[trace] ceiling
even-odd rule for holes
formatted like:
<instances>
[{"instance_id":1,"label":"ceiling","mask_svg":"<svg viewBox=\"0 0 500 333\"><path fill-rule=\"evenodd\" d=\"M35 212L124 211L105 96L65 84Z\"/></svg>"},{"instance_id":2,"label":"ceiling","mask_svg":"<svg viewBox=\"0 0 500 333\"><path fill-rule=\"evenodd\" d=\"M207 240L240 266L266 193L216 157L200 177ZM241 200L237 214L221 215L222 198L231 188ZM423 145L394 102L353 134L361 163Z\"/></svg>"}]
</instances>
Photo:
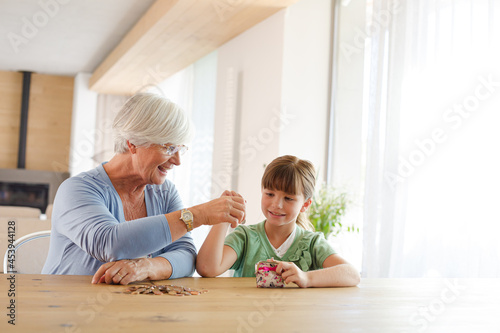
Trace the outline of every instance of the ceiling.
<instances>
[{"instance_id":1,"label":"ceiling","mask_svg":"<svg viewBox=\"0 0 500 333\"><path fill-rule=\"evenodd\" d=\"M9 71L31 71L46 74L73 76L80 72L92 73L154 2L153 0L19 0L0 0L0 70ZM44 9L41 4L47 4Z\"/></svg>"},{"instance_id":2,"label":"ceiling","mask_svg":"<svg viewBox=\"0 0 500 333\"><path fill-rule=\"evenodd\" d=\"M89 89L102 93L129 95L137 91L139 87L159 83L171 75L191 64L266 18L299 0L100 0L0 0L0 71L29 71L45 74L74 76L80 72L92 73L89 84Z\"/></svg>"}]
</instances>

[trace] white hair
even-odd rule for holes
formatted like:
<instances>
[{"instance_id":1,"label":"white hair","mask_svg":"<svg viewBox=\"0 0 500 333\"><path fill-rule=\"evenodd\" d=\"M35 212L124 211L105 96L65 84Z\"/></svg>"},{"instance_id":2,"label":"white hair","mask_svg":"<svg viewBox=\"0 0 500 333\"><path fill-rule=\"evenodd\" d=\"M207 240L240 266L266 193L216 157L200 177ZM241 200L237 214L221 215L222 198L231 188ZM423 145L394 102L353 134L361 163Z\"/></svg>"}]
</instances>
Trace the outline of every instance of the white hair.
<instances>
[{"instance_id":1,"label":"white hair","mask_svg":"<svg viewBox=\"0 0 500 333\"><path fill-rule=\"evenodd\" d=\"M114 135L114 147L115 153L123 153L128 150L127 141L137 146L148 146L152 144L171 144L175 145L184 144L191 140L194 130L192 123L185 112L178 105L163 97L155 94L147 93L140 93L130 97L115 117L113 125Z\"/></svg>"}]
</instances>

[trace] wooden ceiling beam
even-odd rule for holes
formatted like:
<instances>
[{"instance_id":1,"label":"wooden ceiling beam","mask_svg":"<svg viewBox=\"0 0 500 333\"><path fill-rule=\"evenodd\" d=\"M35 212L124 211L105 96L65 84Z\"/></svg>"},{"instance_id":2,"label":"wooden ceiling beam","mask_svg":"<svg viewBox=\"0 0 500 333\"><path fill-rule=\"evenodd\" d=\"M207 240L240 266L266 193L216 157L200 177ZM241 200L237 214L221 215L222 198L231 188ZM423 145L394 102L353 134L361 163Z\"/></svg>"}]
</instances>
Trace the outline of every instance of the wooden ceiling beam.
<instances>
[{"instance_id":1,"label":"wooden ceiling beam","mask_svg":"<svg viewBox=\"0 0 500 333\"><path fill-rule=\"evenodd\" d=\"M122 40L119 44L97 68L90 79L90 89L102 93L124 95L131 95L147 86L157 84L203 57L233 38L277 12L289 6L299 0L157 0Z\"/></svg>"}]
</instances>

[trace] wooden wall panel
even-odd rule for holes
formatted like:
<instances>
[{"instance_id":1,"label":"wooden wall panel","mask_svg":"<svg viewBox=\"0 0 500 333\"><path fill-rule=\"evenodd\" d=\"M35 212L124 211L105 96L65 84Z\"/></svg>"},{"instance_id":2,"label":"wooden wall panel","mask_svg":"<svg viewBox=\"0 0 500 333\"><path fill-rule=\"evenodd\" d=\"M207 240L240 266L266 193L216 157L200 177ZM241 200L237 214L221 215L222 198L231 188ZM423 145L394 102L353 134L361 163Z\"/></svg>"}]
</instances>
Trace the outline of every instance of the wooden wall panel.
<instances>
[{"instance_id":1,"label":"wooden wall panel","mask_svg":"<svg viewBox=\"0 0 500 333\"><path fill-rule=\"evenodd\" d=\"M206 55L215 50L223 44L277 12L297 2L298 0L182 0L157 0L94 72L89 83L90 89L102 93L122 95L130 95L151 84L157 84Z\"/></svg>"},{"instance_id":2,"label":"wooden wall panel","mask_svg":"<svg viewBox=\"0 0 500 333\"><path fill-rule=\"evenodd\" d=\"M26 169L64 172L69 170L69 153L71 130L71 122L73 103L73 95L74 77L33 74L31 81L30 106L29 105L28 126L26 157Z\"/></svg>"},{"instance_id":3,"label":"wooden wall panel","mask_svg":"<svg viewBox=\"0 0 500 333\"><path fill-rule=\"evenodd\" d=\"M16 72L12 72L0 71L0 141L1 145L0 152L0 168L17 168L17 162L19 138L22 91L22 83L23 77L22 73Z\"/></svg>"}]
</instances>

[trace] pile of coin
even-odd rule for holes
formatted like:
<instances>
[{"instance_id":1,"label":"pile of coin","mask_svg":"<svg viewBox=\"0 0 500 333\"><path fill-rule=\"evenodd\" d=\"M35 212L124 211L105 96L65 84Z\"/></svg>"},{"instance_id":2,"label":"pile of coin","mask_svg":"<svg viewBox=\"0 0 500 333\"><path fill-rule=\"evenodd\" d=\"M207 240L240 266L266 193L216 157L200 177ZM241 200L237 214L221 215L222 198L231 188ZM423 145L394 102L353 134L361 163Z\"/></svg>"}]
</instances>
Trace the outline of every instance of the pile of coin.
<instances>
[{"instance_id":1,"label":"pile of coin","mask_svg":"<svg viewBox=\"0 0 500 333\"><path fill-rule=\"evenodd\" d=\"M130 294L142 294L161 295L184 296L199 295L208 292L208 290L197 290L182 286L168 285L134 285L127 288L123 293Z\"/></svg>"}]
</instances>

